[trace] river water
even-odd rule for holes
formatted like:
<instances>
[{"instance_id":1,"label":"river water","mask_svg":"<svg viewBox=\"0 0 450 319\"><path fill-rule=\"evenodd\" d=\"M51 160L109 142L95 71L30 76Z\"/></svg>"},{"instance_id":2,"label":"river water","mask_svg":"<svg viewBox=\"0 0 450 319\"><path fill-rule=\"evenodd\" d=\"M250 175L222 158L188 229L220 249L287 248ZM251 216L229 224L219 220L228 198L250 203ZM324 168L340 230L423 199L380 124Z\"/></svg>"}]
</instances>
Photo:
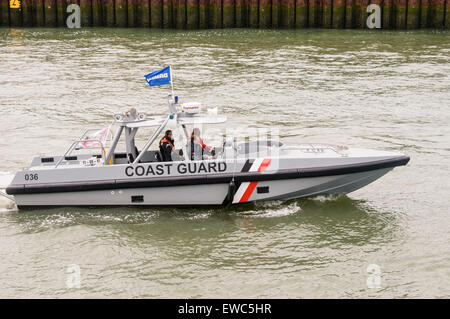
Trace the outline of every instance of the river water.
<instances>
[{"instance_id":1,"label":"river water","mask_svg":"<svg viewBox=\"0 0 450 319\"><path fill-rule=\"evenodd\" d=\"M134 106L150 115L166 114L165 96L171 91L168 87L148 88L143 75L168 65L173 65L175 90L182 101L200 101L209 108L217 108L229 117L228 128L243 136L250 128L277 127L284 143L320 142L404 152L412 158L407 167L398 167L376 182L347 196L310 198L285 202L269 202L229 208L104 208L96 209L64 208L19 212L6 200L0 199L0 297L67 297L82 298L105 297L168 297L369 298L450 297L450 32L379 32L348 30L261 31L257 30L170 31L123 29L0 29L0 174L10 174L28 165L35 154L61 154L88 127L103 127L112 120L111 114ZM80 286L70 288L67 283L73 263L80 268ZM379 270L371 276L367 267Z\"/></svg>"}]
</instances>

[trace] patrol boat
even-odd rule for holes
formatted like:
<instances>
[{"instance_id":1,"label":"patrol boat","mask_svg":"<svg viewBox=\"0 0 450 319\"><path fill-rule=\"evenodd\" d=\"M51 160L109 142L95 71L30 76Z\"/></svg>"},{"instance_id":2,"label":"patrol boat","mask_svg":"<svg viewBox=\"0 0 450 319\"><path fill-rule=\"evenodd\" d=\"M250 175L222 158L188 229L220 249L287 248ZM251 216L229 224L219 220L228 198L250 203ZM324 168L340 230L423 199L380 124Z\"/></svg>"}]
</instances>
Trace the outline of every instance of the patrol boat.
<instances>
[{"instance_id":1,"label":"patrol boat","mask_svg":"<svg viewBox=\"0 0 450 319\"><path fill-rule=\"evenodd\" d=\"M36 156L29 167L16 173L2 195L16 202L19 209L57 206L115 206L154 205L159 206L228 205L267 200L285 200L323 194L345 194L356 190L376 180L397 166L406 165L410 158L402 153L315 144L287 145L272 139L239 142L235 139L226 139L208 156L193 157L190 147L191 138L188 126L225 123L226 117L213 112L201 113L201 104L189 103L181 104L172 93L168 97L169 112L166 116L149 118L143 113L115 114L112 125L115 129L109 140L104 130L92 135L87 130L80 139L73 142L62 156ZM174 152L170 162L162 162L157 142L166 127L174 128L183 138L179 152L183 157ZM140 151L135 147L135 138L138 130L147 127L157 128L147 141ZM74 154L80 145L96 146L94 154ZM124 134L126 150L119 152L117 146Z\"/></svg>"}]
</instances>

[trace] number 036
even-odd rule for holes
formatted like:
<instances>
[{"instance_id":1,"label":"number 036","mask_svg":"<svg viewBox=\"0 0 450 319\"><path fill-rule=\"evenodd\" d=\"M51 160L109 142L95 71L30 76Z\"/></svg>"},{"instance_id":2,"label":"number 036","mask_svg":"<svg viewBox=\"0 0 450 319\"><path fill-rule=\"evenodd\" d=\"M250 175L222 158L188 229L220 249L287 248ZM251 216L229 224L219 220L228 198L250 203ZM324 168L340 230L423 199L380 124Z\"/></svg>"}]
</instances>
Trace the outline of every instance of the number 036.
<instances>
[{"instance_id":1,"label":"number 036","mask_svg":"<svg viewBox=\"0 0 450 319\"><path fill-rule=\"evenodd\" d=\"M38 175L37 173L35 174L25 174L24 178L25 178L26 181L38 180Z\"/></svg>"}]
</instances>

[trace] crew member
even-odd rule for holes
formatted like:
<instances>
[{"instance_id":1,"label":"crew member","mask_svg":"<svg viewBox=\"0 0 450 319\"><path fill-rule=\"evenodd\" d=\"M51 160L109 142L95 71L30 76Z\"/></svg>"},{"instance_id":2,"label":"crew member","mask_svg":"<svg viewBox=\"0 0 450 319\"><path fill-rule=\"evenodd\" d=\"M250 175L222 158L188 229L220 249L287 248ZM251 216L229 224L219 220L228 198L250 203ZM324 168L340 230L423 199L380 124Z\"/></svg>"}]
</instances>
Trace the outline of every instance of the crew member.
<instances>
[{"instance_id":1,"label":"crew member","mask_svg":"<svg viewBox=\"0 0 450 319\"><path fill-rule=\"evenodd\" d=\"M174 140L172 137L172 131L168 129L165 133L164 137L159 141L159 147L162 159L162 161L172 161L172 151L179 155L181 158L181 156L176 150L174 146Z\"/></svg>"},{"instance_id":2,"label":"crew member","mask_svg":"<svg viewBox=\"0 0 450 319\"><path fill-rule=\"evenodd\" d=\"M200 160L204 158L211 159L213 155L214 157L215 150L213 147L206 145L200 135L201 133L199 128L194 128L191 134L191 159L194 160Z\"/></svg>"}]
</instances>

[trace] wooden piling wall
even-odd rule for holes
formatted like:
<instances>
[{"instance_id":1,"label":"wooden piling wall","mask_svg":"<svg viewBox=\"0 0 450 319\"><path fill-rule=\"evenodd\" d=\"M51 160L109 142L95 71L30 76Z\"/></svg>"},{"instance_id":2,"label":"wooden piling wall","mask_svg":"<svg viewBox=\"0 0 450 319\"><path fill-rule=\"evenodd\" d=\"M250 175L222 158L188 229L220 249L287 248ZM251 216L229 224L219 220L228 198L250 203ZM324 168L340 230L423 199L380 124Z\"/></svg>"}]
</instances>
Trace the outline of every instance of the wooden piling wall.
<instances>
[{"instance_id":1,"label":"wooden piling wall","mask_svg":"<svg viewBox=\"0 0 450 319\"><path fill-rule=\"evenodd\" d=\"M367 7L371 4L378 4L381 9L380 15L382 29L421 29L425 28L442 29L450 29L450 0L21 0L19 9L11 7L10 0L0 0L0 26L9 27L66 27L67 7L71 3L80 5L81 17L81 27L128 27L185 29L252 28L281 28L285 29L302 28L367 29Z\"/></svg>"}]
</instances>

